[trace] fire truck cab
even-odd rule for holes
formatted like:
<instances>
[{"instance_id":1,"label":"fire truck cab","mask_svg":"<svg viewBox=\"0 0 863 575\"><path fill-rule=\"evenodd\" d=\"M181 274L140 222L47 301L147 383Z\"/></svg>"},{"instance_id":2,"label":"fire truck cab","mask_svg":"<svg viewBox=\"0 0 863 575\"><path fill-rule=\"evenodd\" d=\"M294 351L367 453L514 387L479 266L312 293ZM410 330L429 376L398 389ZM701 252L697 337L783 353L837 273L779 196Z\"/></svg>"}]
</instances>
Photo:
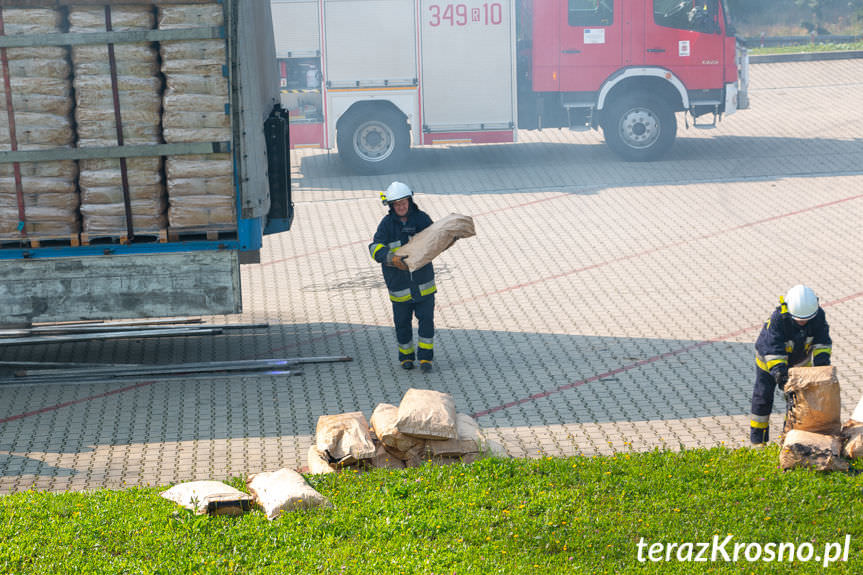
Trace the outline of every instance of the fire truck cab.
<instances>
[{"instance_id":1,"label":"fire truck cab","mask_svg":"<svg viewBox=\"0 0 863 575\"><path fill-rule=\"evenodd\" d=\"M381 173L397 169L412 145L506 142L518 141L518 129L568 128L575 130L601 129L609 146L624 159L638 161L660 158L672 145L676 136L678 111L692 117L694 127L714 128L719 117L747 107L748 58L736 40L721 0L272 0L278 53L282 66L283 105L290 111L292 147L336 147L343 160L358 173Z\"/></svg>"}]
</instances>

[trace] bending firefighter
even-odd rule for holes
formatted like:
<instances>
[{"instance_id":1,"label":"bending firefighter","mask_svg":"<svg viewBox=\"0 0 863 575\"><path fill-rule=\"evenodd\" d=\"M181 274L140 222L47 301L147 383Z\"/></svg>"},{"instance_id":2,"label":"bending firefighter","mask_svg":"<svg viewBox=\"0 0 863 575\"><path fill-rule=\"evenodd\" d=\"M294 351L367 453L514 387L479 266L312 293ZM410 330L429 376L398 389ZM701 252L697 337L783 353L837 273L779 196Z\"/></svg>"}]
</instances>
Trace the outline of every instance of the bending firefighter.
<instances>
[{"instance_id":1,"label":"bending firefighter","mask_svg":"<svg viewBox=\"0 0 863 575\"><path fill-rule=\"evenodd\" d=\"M788 378L789 367L830 365L832 345L825 313L819 305L818 299L811 289L802 285L796 285L789 290L785 298L780 298L780 303L762 329L755 344L757 371L751 405L750 440L753 445L769 442L769 417L772 410L776 385L783 391Z\"/></svg>"},{"instance_id":2,"label":"bending firefighter","mask_svg":"<svg viewBox=\"0 0 863 575\"><path fill-rule=\"evenodd\" d=\"M432 262L412 272L397 254L399 248L407 243L412 236L431 225L433 221L425 212L421 211L413 200L413 192L405 183L393 182L382 196L384 203L389 206L389 213L380 222L369 249L372 258L382 264L382 271L392 304L398 349L398 358L403 369L412 369L418 357L422 372L431 371L434 351L434 295L436 291ZM418 350L414 347L412 321L414 314L418 321Z\"/></svg>"}]
</instances>

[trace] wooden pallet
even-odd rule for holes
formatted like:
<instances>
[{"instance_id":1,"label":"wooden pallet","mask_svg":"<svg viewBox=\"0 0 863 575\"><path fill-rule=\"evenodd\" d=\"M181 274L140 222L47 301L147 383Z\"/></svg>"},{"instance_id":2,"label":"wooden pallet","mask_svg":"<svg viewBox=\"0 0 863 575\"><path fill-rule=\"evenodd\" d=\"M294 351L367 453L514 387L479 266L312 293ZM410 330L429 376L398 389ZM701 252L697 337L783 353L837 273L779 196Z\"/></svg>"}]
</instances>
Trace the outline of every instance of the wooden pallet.
<instances>
[{"instance_id":1,"label":"wooden pallet","mask_svg":"<svg viewBox=\"0 0 863 575\"><path fill-rule=\"evenodd\" d=\"M81 245L87 246L97 244L116 244L127 245L133 243L168 243L168 229L161 229L156 231L148 231L136 232L134 237L131 241L126 233L114 234L82 232L81 235Z\"/></svg>"},{"instance_id":2,"label":"wooden pallet","mask_svg":"<svg viewBox=\"0 0 863 575\"><path fill-rule=\"evenodd\" d=\"M36 249L44 247L67 246L77 247L81 245L79 234L75 233L67 235L49 235L23 236L15 238L0 238L0 246L5 248Z\"/></svg>"},{"instance_id":3,"label":"wooden pallet","mask_svg":"<svg viewBox=\"0 0 863 575\"><path fill-rule=\"evenodd\" d=\"M173 242L177 242L187 240L200 240L205 238L208 241L217 241L221 239L233 238L236 234L236 228L232 226L223 226L225 227L193 228L168 228L167 233L168 241Z\"/></svg>"}]
</instances>

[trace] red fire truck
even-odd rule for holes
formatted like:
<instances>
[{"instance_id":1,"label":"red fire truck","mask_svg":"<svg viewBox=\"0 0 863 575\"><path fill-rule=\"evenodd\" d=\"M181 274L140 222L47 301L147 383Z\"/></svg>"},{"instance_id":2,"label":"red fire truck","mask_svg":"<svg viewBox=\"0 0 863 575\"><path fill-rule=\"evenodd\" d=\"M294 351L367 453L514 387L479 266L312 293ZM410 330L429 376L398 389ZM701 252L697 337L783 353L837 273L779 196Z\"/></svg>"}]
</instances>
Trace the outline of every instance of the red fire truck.
<instances>
[{"instance_id":1,"label":"red fire truck","mask_svg":"<svg viewBox=\"0 0 863 575\"><path fill-rule=\"evenodd\" d=\"M517 142L518 129L568 128L575 130L601 129L610 148L625 160L652 160L660 157L673 145L677 129L677 111L692 119L694 127L715 128L717 119L747 107L748 55L735 38L723 0L272 0L277 49L282 71L282 105L290 111L292 147L337 148L342 160L359 173L383 173L397 169L412 145Z\"/></svg>"}]
</instances>

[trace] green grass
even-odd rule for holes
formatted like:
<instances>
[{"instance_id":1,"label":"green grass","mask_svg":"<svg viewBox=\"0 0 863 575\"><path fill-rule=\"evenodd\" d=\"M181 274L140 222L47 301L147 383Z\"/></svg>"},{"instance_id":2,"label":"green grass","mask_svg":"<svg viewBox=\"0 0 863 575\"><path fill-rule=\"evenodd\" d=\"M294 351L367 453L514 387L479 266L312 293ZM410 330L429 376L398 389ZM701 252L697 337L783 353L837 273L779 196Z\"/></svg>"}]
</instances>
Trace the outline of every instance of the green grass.
<instances>
[{"instance_id":1,"label":"green grass","mask_svg":"<svg viewBox=\"0 0 863 575\"><path fill-rule=\"evenodd\" d=\"M832 43L818 44L820 43L789 46L783 46L767 47L761 48L754 44L749 47L749 52L754 55L767 54L807 53L814 52L850 51L857 50L863 50L863 42L857 42L855 43L844 43L838 44Z\"/></svg>"},{"instance_id":2,"label":"green grass","mask_svg":"<svg viewBox=\"0 0 863 575\"><path fill-rule=\"evenodd\" d=\"M611 457L520 460L483 460L471 466L424 467L394 472L347 473L309 477L310 483L333 502L334 509L293 512L270 523L259 510L237 518L197 516L159 497L156 488L57 494L26 492L0 498L0 573L336 573L367 574L412 573L497 573L508 574L657 572L825 572L820 563L766 563L682 562L638 563L637 542L706 542L732 534L734 543L811 542L818 555L826 543L851 539L849 560L832 564L826 572L857 573L863 569L863 476L853 473L783 472L777 468L778 446L762 450L713 449L620 454ZM242 479L234 478L231 484L243 488Z\"/></svg>"}]
</instances>

